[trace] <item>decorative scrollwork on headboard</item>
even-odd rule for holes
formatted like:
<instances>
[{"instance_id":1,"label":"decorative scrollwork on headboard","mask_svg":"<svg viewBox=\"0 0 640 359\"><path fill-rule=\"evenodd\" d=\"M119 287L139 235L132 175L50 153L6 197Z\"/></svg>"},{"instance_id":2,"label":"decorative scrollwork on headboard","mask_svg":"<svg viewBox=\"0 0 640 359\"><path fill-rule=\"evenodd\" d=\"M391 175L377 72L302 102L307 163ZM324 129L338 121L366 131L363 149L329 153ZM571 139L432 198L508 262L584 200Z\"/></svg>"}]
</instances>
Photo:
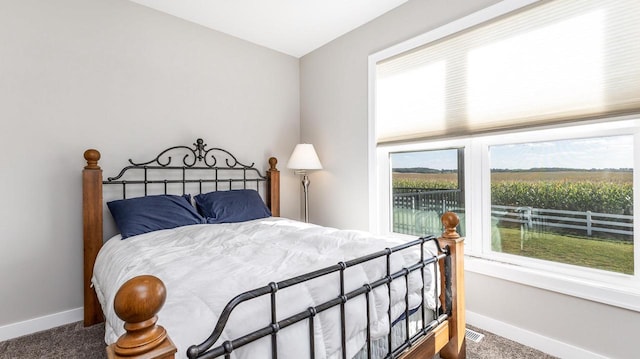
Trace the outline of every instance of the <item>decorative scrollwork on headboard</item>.
<instances>
[{"instance_id":1,"label":"decorative scrollwork on headboard","mask_svg":"<svg viewBox=\"0 0 640 359\"><path fill-rule=\"evenodd\" d=\"M228 151L220 148L214 148L206 149L207 146L201 138L198 138L192 147L181 145L168 148L160 152L155 158L148 161L136 162L129 158L130 166L123 168L117 176L107 178L107 181L114 181L120 179L126 171L132 168L148 167L171 168L198 168L196 167L215 169L223 169L254 170L262 177L259 170L254 167L255 162L248 165L241 162L232 154ZM182 152L186 152L182 158L182 164L172 166L172 153ZM222 159L224 159L224 165L220 165Z\"/></svg>"},{"instance_id":2,"label":"decorative scrollwork on headboard","mask_svg":"<svg viewBox=\"0 0 640 359\"><path fill-rule=\"evenodd\" d=\"M137 163L130 159L129 160L130 163L135 166L141 166L155 164L164 167L171 165L172 156L166 156L166 162L163 162L163 156L172 151L180 149L187 150L187 154L184 155L183 160L183 165L187 167L191 167L195 166L197 162L204 162L205 167L213 168L218 165L218 160L214 153L218 152L222 153L226 156L225 161L227 168L252 168L255 163L248 165L242 163L237 160L235 156L226 150L218 148L205 149L207 145L202 139L198 138L192 148L185 146L177 146L171 147L163 151L155 158L149 161ZM211 159L212 163L209 162Z\"/></svg>"}]
</instances>

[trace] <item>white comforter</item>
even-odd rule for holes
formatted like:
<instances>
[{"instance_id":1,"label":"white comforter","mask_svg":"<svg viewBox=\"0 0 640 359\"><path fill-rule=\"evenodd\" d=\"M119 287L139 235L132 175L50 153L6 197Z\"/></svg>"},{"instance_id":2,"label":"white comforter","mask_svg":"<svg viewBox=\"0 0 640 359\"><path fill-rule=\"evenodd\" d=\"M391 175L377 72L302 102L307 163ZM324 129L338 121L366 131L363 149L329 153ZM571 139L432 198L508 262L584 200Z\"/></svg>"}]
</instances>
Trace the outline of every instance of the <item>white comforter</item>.
<instances>
[{"instance_id":1,"label":"white comforter","mask_svg":"<svg viewBox=\"0 0 640 359\"><path fill-rule=\"evenodd\" d=\"M115 314L113 307L115 293L124 282L135 276L145 274L155 275L163 281L167 289L167 300L159 315L158 324L164 326L178 348L178 358L186 357L186 349L193 344L199 344L210 335L222 310L228 301L240 293L275 282L400 244L398 241L373 237L365 232L339 230L278 218L270 218L234 224L196 225L149 233L120 240L120 236L113 237L102 248L95 263L93 283L106 316L106 343L114 343L124 332L123 323ZM339 296L339 275L333 274L278 291L278 321ZM234 311L224 333L216 345L270 325L270 304L268 295L240 305ZM317 315L315 322L315 336L316 358L337 358L341 356L340 316L337 307ZM365 344L366 310L364 295L347 303L347 353L350 358ZM308 357L308 321L303 321L278 332L279 359ZM372 262L346 270L347 292L386 275L386 261L382 258ZM388 296L386 286L381 286L371 297L372 335L374 339L386 335L388 328ZM270 358L271 340L263 338L242 349L234 351L235 358ZM392 317L397 318L404 310L405 283L403 279L394 281L392 288ZM398 270L419 261L419 249L402 251L392 256L392 271ZM410 276L410 307L419 306L421 282L417 271ZM432 275L427 275L427 306L434 308L433 283Z\"/></svg>"}]
</instances>

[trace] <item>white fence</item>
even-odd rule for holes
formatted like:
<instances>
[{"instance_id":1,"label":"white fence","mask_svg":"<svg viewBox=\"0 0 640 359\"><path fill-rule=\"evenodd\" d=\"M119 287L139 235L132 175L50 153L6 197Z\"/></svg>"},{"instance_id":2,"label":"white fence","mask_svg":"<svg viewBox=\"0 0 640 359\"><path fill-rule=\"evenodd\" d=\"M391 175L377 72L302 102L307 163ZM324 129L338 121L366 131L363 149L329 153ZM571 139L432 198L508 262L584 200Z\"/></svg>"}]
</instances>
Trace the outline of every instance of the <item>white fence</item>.
<instances>
[{"instance_id":1,"label":"white fence","mask_svg":"<svg viewBox=\"0 0 640 359\"><path fill-rule=\"evenodd\" d=\"M633 215L623 215L600 213L588 211L584 212L536 208L528 207L517 207L492 205L492 216L501 221L518 223L532 229L539 226L540 228L551 227L580 230L584 231L588 236L592 236L594 232L608 233L628 236L628 240L633 240Z\"/></svg>"},{"instance_id":2,"label":"white fence","mask_svg":"<svg viewBox=\"0 0 640 359\"><path fill-rule=\"evenodd\" d=\"M601 213L586 211L587 212L536 208L523 206L523 207L492 205L492 218L504 222L518 223L524 227L523 229L534 231L552 227L560 229L569 229L583 231L588 236L593 236L594 232L615 234L619 236L619 240L633 241L633 215L625 215ZM419 191L408 188L394 189L393 200L394 213L393 218L394 232L410 234L422 234L424 229L426 214L433 212L439 215L449 210L460 211L462 195L461 190L435 190Z\"/></svg>"}]
</instances>

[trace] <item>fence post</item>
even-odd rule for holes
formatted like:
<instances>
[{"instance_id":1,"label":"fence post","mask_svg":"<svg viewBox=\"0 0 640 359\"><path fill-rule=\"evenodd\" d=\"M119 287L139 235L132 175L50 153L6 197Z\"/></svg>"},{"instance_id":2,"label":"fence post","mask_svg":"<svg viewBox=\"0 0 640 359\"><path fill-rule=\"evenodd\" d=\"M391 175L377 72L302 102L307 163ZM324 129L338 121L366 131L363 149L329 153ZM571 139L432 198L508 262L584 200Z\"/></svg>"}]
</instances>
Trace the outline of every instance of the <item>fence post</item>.
<instances>
[{"instance_id":1,"label":"fence post","mask_svg":"<svg viewBox=\"0 0 640 359\"><path fill-rule=\"evenodd\" d=\"M592 236L592 212L590 211L586 211L587 232L588 237L589 236Z\"/></svg>"}]
</instances>

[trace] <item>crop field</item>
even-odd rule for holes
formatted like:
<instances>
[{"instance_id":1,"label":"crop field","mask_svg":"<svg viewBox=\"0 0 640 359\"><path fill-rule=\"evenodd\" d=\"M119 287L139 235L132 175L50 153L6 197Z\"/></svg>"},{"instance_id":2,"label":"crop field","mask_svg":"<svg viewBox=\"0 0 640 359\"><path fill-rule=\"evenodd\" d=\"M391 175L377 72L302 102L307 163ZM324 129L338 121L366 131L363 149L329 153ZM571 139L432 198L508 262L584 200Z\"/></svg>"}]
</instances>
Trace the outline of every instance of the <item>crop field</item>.
<instances>
[{"instance_id":1,"label":"crop field","mask_svg":"<svg viewBox=\"0 0 640 359\"><path fill-rule=\"evenodd\" d=\"M588 211L602 213L631 215L633 211L633 195L632 172L607 171L523 171L521 172L497 172L492 174L491 193L491 200L493 205L511 206L528 206L536 208L575 211ZM438 189L458 189L456 173L433 174L429 173L393 173L393 188L413 188L433 190Z\"/></svg>"},{"instance_id":2,"label":"crop field","mask_svg":"<svg viewBox=\"0 0 640 359\"><path fill-rule=\"evenodd\" d=\"M397 173L393 173L393 179L406 180L425 181L448 182L457 183L457 173L446 173L442 174L430 173L399 173L395 172Z\"/></svg>"},{"instance_id":3,"label":"crop field","mask_svg":"<svg viewBox=\"0 0 640 359\"><path fill-rule=\"evenodd\" d=\"M525 171L517 172L496 172L492 173L491 178L493 183L500 182L520 181L531 182L543 181L566 182L587 181L598 182L623 183L631 184L633 179L632 172L604 171L577 171L539 172ZM450 182L453 184L457 183L457 173L393 173L393 174L393 179L402 181L404 180L434 182Z\"/></svg>"},{"instance_id":4,"label":"crop field","mask_svg":"<svg viewBox=\"0 0 640 359\"><path fill-rule=\"evenodd\" d=\"M543 181L562 182L574 182L583 181L598 182L621 183L632 183L633 176L632 172L604 171L570 171L548 172L537 172L523 171L521 172L493 172L491 176L492 182L518 181L533 182Z\"/></svg>"}]
</instances>

